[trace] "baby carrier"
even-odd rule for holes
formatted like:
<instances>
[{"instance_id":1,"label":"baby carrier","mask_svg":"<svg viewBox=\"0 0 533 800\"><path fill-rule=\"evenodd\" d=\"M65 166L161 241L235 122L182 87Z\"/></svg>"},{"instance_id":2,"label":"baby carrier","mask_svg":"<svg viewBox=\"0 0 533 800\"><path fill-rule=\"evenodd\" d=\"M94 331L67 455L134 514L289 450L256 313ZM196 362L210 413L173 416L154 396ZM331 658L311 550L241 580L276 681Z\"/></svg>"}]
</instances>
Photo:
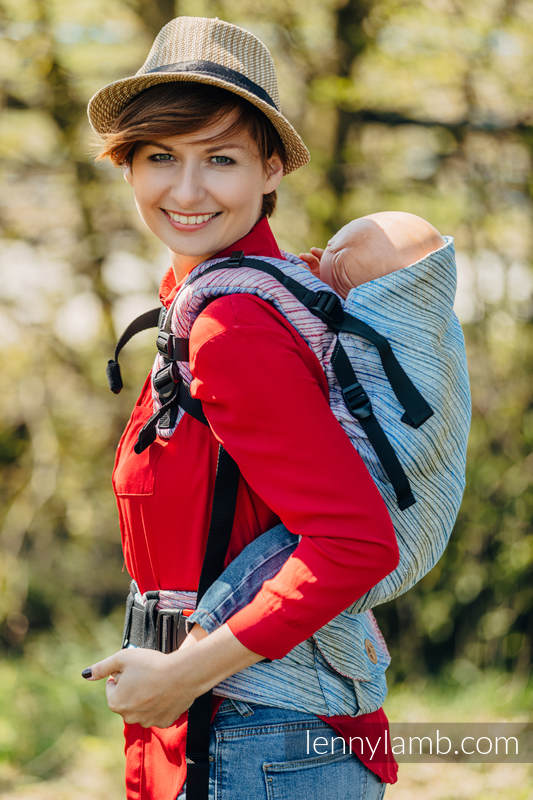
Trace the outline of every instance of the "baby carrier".
<instances>
[{"instance_id":1,"label":"baby carrier","mask_svg":"<svg viewBox=\"0 0 533 800\"><path fill-rule=\"evenodd\" d=\"M114 359L107 364L111 390L118 392L122 385L117 359L121 347L138 331L158 324L157 353L152 373L154 412L140 433L135 449L139 453L154 441L156 436L170 437L186 412L207 424L200 402L192 398L188 389L192 378L188 364L188 339L195 319L210 301L224 294L248 292L269 302L290 321L319 359L328 380L331 409L364 461L387 506L397 537L400 555L398 567L346 610L359 613L406 591L432 568L446 547L460 505L465 481L466 446L470 422L470 395L462 330L453 310L456 283L453 238L445 237L445 245L417 263L352 289L345 301L315 276L294 256L284 252L285 259L244 257L242 252L233 253L229 259L216 259L200 264L189 273L168 310L154 309L133 322L118 342ZM233 459L220 447L207 549L198 590L198 600L222 570L232 525L239 472ZM204 695L191 706L187 746L188 788L205 779L205 743L209 728L210 695Z\"/></svg>"}]
</instances>

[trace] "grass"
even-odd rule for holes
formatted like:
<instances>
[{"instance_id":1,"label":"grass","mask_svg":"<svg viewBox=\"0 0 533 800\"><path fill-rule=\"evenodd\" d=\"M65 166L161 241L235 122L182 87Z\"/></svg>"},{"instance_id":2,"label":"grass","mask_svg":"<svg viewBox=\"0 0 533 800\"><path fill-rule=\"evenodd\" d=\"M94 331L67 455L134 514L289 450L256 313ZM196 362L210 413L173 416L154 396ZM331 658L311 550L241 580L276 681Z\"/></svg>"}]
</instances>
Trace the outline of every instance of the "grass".
<instances>
[{"instance_id":1,"label":"grass","mask_svg":"<svg viewBox=\"0 0 533 800\"><path fill-rule=\"evenodd\" d=\"M450 676L416 681L414 685L404 684L391 689L384 708L392 722L529 722L532 705L532 687L525 679L495 672L489 672L461 682ZM479 800L529 800L533 795L533 766L526 763L399 763L398 783L388 787L385 795L388 800Z\"/></svg>"}]
</instances>

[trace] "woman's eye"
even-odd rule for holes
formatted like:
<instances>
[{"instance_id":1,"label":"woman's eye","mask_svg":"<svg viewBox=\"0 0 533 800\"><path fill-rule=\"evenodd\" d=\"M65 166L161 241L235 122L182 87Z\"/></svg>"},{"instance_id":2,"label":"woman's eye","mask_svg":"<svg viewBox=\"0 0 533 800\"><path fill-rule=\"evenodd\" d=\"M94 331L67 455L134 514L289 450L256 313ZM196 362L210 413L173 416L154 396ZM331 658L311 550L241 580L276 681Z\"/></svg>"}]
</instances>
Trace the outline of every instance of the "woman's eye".
<instances>
[{"instance_id":1,"label":"woman's eye","mask_svg":"<svg viewBox=\"0 0 533 800\"><path fill-rule=\"evenodd\" d=\"M161 163L161 162L170 160L172 157L172 155L168 153L157 153L149 156L149 160L150 160L156 163Z\"/></svg>"},{"instance_id":2,"label":"woman's eye","mask_svg":"<svg viewBox=\"0 0 533 800\"><path fill-rule=\"evenodd\" d=\"M234 163L232 159L228 157L224 156L218 155L212 157L216 164L223 165ZM217 161L216 159L222 159Z\"/></svg>"}]
</instances>

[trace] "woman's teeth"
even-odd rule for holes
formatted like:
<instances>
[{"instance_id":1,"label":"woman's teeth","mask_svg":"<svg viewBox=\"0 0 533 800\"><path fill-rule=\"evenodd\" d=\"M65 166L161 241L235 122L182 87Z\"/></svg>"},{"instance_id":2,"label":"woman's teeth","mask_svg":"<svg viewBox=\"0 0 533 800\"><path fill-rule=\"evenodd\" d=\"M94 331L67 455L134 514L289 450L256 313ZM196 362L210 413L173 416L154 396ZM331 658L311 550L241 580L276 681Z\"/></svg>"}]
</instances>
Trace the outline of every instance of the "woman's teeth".
<instances>
[{"instance_id":1,"label":"woman's teeth","mask_svg":"<svg viewBox=\"0 0 533 800\"><path fill-rule=\"evenodd\" d=\"M167 211L167 213L171 219L178 222L182 224L193 225L199 224L207 221L218 214L218 212L213 213L209 214L197 215L182 215L171 211Z\"/></svg>"}]
</instances>

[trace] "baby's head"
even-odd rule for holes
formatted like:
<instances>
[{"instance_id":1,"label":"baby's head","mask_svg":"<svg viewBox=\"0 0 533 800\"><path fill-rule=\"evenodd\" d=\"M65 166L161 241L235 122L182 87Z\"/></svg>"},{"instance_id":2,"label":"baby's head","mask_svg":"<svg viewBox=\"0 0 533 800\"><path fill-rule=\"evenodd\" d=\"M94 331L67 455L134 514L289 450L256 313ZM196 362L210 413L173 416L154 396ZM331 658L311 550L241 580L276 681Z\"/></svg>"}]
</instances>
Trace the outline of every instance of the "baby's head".
<instances>
[{"instance_id":1,"label":"baby's head","mask_svg":"<svg viewBox=\"0 0 533 800\"><path fill-rule=\"evenodd\" d=\"M441 234L427 221L415 215L404 212L376 212L351 221L342 227L329 241L321 256L319 272L320 278L344 298L349 294L350 289L408 266L444 244Z\"/></svg>"},{"instance_id":2,"label":"baby's head","mask_svg":"<svg viewBox=\"0 0 533 800\"><path fill-rule=\"evenodd\" d=\"M395 249L381 227L369 217L363 217L351 221L338 230L328 242L320 260L320 278L334 288L341 296L346 297L351 288L381 276L391 271L390 264Z\"/></svg>"}]
</instances>

